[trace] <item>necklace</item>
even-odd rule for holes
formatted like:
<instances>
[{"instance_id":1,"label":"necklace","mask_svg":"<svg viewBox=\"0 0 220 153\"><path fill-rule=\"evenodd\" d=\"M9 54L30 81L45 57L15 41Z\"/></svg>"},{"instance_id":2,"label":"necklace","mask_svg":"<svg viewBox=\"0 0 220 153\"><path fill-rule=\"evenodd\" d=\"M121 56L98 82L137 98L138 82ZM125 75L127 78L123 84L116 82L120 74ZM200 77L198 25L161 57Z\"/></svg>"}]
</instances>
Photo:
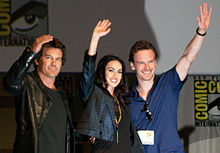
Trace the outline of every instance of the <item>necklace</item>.
<instances>
[{"instance_id":1,"label":"necklace","mask_svg":"<svg viewBox=\"0 0 220 153\"><path fill-rule=\"evenodd\" d=\"M118 120L116 114L115 117L116 127L117 135L117 144L118 142L118 130L119 124L121 120L122 116L122 113L120 105L118 100L116 96L114 98L114 103L117 103L118 108L119 112L119 116Z\"/></svg>"}]
</instances>

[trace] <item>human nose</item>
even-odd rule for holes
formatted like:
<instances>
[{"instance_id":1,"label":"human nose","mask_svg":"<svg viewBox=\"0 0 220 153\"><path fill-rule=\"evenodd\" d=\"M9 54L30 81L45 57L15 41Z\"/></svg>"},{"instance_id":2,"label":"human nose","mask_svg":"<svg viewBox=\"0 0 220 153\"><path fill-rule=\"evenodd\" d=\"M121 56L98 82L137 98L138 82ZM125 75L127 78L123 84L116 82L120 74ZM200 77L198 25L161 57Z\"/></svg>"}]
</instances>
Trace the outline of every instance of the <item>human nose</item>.
<instances>
[{"instance_id":1,"label":"human nose","mask_svg":"<svg viewBox=\"0 0 220 153\"><path fill-rule=\"evenodd\" d=\"M113 77L119 78L119 73L118 72L114 72L113 75Z\"/></svg>"},{"instance_id":2,"label":"human nose","mask_svg":"<svg viewBox=\"0 0 220 153\"><path fill-rule=\"evenodd\" d=\"M148 69L150 68L149 63L145 63L145 67L143 68Z\"/></svg>"},{"instance_id":3,"label":"human nose","mask_svg":"<svg viewBox=\"0 0 220 153\"><path fill-rule=\"evenodd\" d=\"M56 61L53 57L51 60L51 64L56 65Z\"/></svg>"}]
</instances>

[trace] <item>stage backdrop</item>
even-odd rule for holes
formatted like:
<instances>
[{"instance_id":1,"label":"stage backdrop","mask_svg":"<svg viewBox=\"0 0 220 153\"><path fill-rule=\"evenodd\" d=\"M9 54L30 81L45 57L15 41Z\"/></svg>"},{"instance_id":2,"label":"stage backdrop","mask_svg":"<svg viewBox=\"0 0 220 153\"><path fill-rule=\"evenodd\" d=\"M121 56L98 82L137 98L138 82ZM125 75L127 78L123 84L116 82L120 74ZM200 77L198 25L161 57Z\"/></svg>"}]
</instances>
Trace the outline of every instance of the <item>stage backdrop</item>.
<instances>
[{"instance_id":1,"label":"stage backdrop","mask_svg":"<svg viewBox=\"0 0 220 153\"><path fill-rule=\"evenodd\" d=\"M40 35L48 33L62 40L66 46L68 51L67 62L63 69L64 72L80 72L84 51L88 48L93 29L97 22L104 18L109 18L112 22L111 33L105 37L101 39L98 49L98 59L106 54L114 54L120 56L126 62L129 72L128 61L128 51L136 40L144 39L152 41L155 45L160 55L157 72L159 73L163 72L176 64L178 60L183 53L185 48L194 35L197 27L197 22L196 17L200 15L199 6L205 1L201 0L126 0L50 0L0 0L0 71L7 71L13 61L19 57L25 46L30 45L33 38ZM196 60L193 64L189 74L218 74L220 71L219 63L220 33L220 22L219 18L220 10L220 0L207 0L208 4L213 6L212 22L206 36L205 42Z\"/></svg>"}]
</instances>

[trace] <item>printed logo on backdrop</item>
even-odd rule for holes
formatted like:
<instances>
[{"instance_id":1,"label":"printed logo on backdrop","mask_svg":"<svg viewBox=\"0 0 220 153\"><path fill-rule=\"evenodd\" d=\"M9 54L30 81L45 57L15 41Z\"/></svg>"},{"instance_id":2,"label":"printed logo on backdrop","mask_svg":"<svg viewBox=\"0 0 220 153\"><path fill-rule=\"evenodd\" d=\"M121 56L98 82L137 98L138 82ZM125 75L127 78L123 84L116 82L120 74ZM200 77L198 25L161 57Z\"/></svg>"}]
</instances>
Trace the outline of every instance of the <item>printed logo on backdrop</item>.
<instances>
[{"instance_id":1,"label":"printed logo on backdrop","mask_svg":"<svg viewBox=\"0 0 220 153\"><path fill-rule=\"evenodd\" d=\"M195 126L198 127L216 127L220 126L220 80L194 80L194 95L195 115Z\"/></svg>"},{"instance_id":2,"label":"printed logo on backdrop","mask_svg":"<svg viewBox=\"0 0 220 153\"><path fill-rule=\"evenodd\" d=\"M31 44L35 37L48 33L48 1L46 0L0 0L0 47L11 47L26 46L31 45Z\"/></svg>"}]
</instances>

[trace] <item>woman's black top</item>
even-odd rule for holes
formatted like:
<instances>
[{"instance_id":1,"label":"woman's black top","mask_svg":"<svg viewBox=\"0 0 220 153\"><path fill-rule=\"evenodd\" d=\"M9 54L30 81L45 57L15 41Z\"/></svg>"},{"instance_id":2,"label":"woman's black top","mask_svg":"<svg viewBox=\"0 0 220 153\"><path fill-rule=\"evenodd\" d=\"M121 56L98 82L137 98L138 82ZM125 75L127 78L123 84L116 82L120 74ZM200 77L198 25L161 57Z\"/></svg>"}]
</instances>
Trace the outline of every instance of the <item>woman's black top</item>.
<instances>
[{"instance_id":1,"label":"woman's black top","mask_svg":"<svg viewBox=\"0 0 220 153\"><path fill-rule=\"evenodd\" d=\"M119 124L118 133L118 143L115 142L117 141L112 142L99 139L96 139L94 144L92 146L92 153L130 153L131 146L130 143L130 120L129 115L127 115L124 107L120 104L121 112L122 112L122 116L121 120ZM119 110L116 102L115 104L115 114L117 117L118 120L120 115ZM117 136L115 136L115 139L117 139Z\"/></svg>"}]
</instances>

